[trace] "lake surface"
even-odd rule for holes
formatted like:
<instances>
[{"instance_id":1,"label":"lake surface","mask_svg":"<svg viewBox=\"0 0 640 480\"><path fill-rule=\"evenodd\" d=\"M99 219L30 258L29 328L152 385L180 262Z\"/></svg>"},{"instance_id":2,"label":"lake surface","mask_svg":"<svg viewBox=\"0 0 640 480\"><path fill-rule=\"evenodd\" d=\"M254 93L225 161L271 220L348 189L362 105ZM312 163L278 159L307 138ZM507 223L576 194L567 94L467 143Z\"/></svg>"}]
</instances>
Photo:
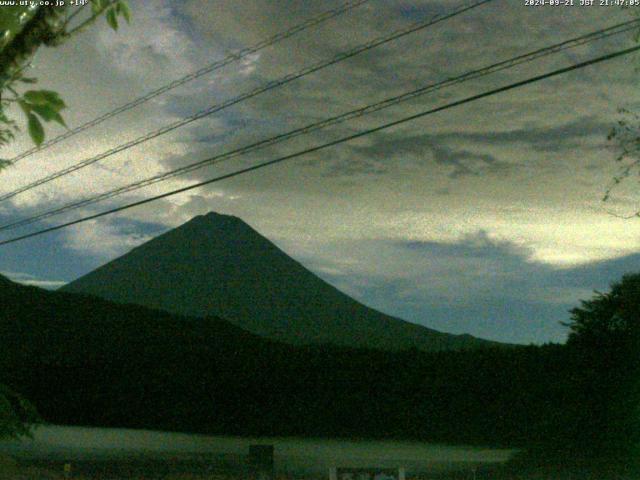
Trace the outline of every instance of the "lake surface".
<instances>
[{"instance_id":1,"label":"lake surface","mask_svg":"<svg viewBox=\"0 0 640 480\"><path fill-rule=\"evenodd\" d=\"M251 438L224 436L210 436L139 430L91 428L54 426L41 426L35 430L33 439L18 441L0 441L0 454L7 454L25 461L50 462L148 462L152 461L191 462L236 468L240 468L245 464L249 446L256 444L270 444L275 446L275 463L277 471L283 473L310 473L327 472L330 467L403 467L410 473L471 468L475 465L505 462L513 454L514 450L441 445L428 443L393 441L370 441L294 438Z\"/></svg>"}]
</instances>

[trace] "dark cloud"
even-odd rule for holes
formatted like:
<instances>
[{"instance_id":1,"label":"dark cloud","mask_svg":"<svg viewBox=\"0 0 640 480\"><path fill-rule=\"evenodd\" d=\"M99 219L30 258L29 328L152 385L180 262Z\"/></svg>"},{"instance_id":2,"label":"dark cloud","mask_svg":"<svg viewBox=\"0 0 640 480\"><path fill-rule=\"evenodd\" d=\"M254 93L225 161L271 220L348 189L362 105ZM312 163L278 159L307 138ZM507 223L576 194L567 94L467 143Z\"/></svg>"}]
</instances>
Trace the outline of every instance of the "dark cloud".
<instances>
[{"instance_id":1,"label":"dark cloud","mask_svg":"<svg viewBox=\"0 0 640 480\"><path fill-rule=\"evenodd\" d=\"M388 172L386 167L378 162L355 158L347 162L336 161L330 162L323 172L323 176L328 177L337 177L335 178L348 177L362 175L382 175Z\"/></svg>"},{"instance_id":2,"label":"dark cloud","mask_svg":"<svg viewBox=\"0 0 640 480\"><path fill-rule=\"evenodd\" d=\"M601 137L603 141L611 127L611 122L600 120L595 117L582 117L570 122L549 127L533 127L491 132L459 132L443 133L435 136L443 141L452 140L475 142L486 145L515 144L522 144L536 151L543 151L558 152L578 146L584 147L585 139L592 137Z\"/></svg>"},{"instance_id":3,"label":"dark cloud","mask_svg":"<svg viewBox=\"0 0 640 480\"><path fill-rule=\"evenodd\" d=\"M419 4L404 2L398 5L397 8L401 16L413 21L421 21L425 19L429 19L445 13L451 8L445 2L433 2L426 4Z\"/></svg>"},{"instance_id":4,"label":"dark cloud","mask_svg":"<svg viewBox=\"0 0 640 480\"><path fill-rule=\"evenodd\" d=\"M519 166L510 159L499 160L494 154L485 153L489 147L501 147L519 145L529 150L540 152L559 152L581 148L586 148L588 139L594 137L602 137L602 143L597 144L601 149L611 124L591 117L585 117L554 127L536 127L490 132L451 132L411 135L386 132L377 134L371 143L365 146L351 146L352 155L343 166L334 161L330 169L330 176L375 173L385 173L384 165L388 165L390 161L418 162L423 165L425 161L431 160L436 164L451 167L448 176L453 179L468 176L488 175L504 173L515 169ZM470 145L462 149L457 145Z\"/></svg>"},{"instance_id":5,"label":"dark cloud","mask_svg":"<svg viewBox=\"0 0 640 480\"><path fill-rule=\"evenodd\" d=\"M439 140L441 136L424 134L411 136L403 134L386 133L382 135L377 135L371 143L365 146L350 146L352 154L345 164L340 166L334 163L331 168L334 174L342 172L346 175L357 173L370 173L371 166L375 161L376 169L374 173L383 173L388 170L384 167L400 160L404 165L417 164L423 166L430 161L449 168L448 174L450 178L455 178L502 172L513 167L513 165L499 160L491 154L471 151L450 146ZM363 159L354 163L353 158ZM365 168L359 169L359 164Z\"/></svg>"},{"instance_id":6,"label":"dark cloud","mask_svg":"<svg viewBox=\"0 0 640 480\"><path fill-rule=\"evenodd\" d=\"M480 154L465 150L455 150L445 146L432 146L432 153L437 164L453 167L448 176L453 179L469 175L477 176L483 174L500 172L510 168L508 163L498 161L494 156L487 154Z\"/></svg>"},{"instance_id":7,"label":"dark cloud","mask_svg":"<svg viewBox=\"0 0 640 480\"><path fill-rule=\"evenodd\" d=\"M604 65L462 107L283 164L195 191L191 197L174 197L126 212L126 218L144 220L138 226L105 219L84 229L79 227L4 248L0 266L3 270L29 273L40 279L69 280L98 266L106 257L210 209L238 215L267 236L291 245L314 238L316 246L339 243L330 253L308 249L308 264L320 271L342 255L349 241L365 268L347 270L330 278L365 301L390 313L442 329L514 341L562 339L566 310L593 288L603 289L626 269L639 265L636 255L564 270L532 261L533 256L558 263L611 256L636 249L635 227L605 220L597 209L586 213L590 199L601 199L576 172L604 185L601 147L618 104L637 103L634 70L620 62ZM13 205L16 218L74 200L232 149L502 60L627 19L628 12L587 8L535 9L514 1L491 3L248 100L105 162L104 167L78 172L78 182L60 181ZM246 48L343 1L264 0L203 2L199 0L133 0L134 22L114 33L102 22L85 32L84 40L39 53L33 67L43 87L59 91L70 106L65 117L73 127L242 48ZM458 0L373 0L359 8L266 49L252 57L172 91L34 159L2 172L5 186L33 181L49 169L55 170L169 123L409 24L458 7ZM621 47L625 40L620 37L507 70L279 145L126 196L129 201L183 186L186 180L200 180L297 151L489 89ZM441 242L479 227L515 242L497 242L484 232L455 243ZM92 82L69 82L69 75L80 64ZM125 202L122 198L82 211L88 213ZM104 232L105 253L97 260L95 251ZM390 237L423 241L375 240ZM19 147L31 147L27 137Z\"/></svg>"},{"instance_id":8,"label":"dark cloud","mask_svg":"<svg viewBox=\"0 0 640 480\"><path fill-rule=\"evenodd\" d=\"M407 268L391 282L386 276L360 275L347 271L341 273L317 271L321 276L357 296L359 300L381 310L430 327L458 333L464 332L508 342L539 343L551 340L558 342L564 341L567 331L559 322L568 321L570 309L579 305L579 300L589 298L594 290L605 291L625 273L640 271L640 254L566 268L556 267L531 260L532 250L508 241L498 241L481 231L455 243L420 241L376 241L367 247L375 251L383 251L390 246L405 252L396 256L412 259Z\"/></svg>"},{"instance_id":9,"label":"dark cloud","mask_svg":"<svg viewBox=\"0 0 640 480\"><path fill-rule=\"evenodd\" d=\"M397 244L403 248L418 252L426 258L449 259L453 265L456 261L469 266L468 274L476 275L472 265L488 267L483 272L491 277L492 288L498 287L497 296L511 298L523 298L524 294L540 288L549 289L605 289L613 281L620 278L624 273L640 272L640 254L633 254L614 259L588 263L583 265L570 267L559 267L531 260L533 250L509 241L499 241L491 238L486 232L481 231L457 243L425 242L401 242Z\"/></svg>"}]
</instances>

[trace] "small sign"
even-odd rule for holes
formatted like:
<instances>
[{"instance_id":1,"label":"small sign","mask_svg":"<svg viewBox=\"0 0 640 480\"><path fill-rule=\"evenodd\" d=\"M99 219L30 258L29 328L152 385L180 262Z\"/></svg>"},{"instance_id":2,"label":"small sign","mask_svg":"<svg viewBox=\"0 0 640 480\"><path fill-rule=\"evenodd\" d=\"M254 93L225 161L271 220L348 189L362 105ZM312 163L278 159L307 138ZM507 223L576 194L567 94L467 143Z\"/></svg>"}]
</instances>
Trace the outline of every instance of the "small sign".
<instances>
[{"instance_id":1,"label":"small sign","mask_svg":"<svg viewBox=\"0 0 640 480\"><path fill-rule=\"evenodd\" d=\"M405 480L405 468L378 468L374 467L360 468L345 468L342 467L330 469L330 480Z\"/></svg>"}]
</instances>

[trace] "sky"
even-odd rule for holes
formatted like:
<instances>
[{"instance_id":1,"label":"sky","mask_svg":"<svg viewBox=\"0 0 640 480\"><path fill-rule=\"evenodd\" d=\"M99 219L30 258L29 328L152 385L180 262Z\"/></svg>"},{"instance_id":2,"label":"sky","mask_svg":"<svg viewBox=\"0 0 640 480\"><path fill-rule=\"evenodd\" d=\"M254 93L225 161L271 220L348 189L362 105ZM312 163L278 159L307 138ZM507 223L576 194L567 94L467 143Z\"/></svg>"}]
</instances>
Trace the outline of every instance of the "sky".
<instances>
[{"instance_id":1,"label":"sky","mask_svg":"<svg viewBox=\"0 0 640 480\"><path fill-rule=\"evenodd\" d=\"M209 211L236 215L319 276L360 301L389 314L442 331L518 343L564 342L569 310L629 272L640 271L640 219L619 218L640 208L635 177L623 183L606 204L601 199L619 167L616 144L606 140L623 107L636 111L640 104L637 76L640 58L635 54L454 108L290 161L90 222L0 248L0 273L24 283L56 289L161 233ZM499 61L632 18L634 11L611 7L526 6L524 0L495 0L483 6L275 89L74 173L0 203L0 220L2 224L77 200ZM102 21L60 47L39 50L29 74L39 79L39 87L58 91L69 106L64 115L69 126L76 126L203 66L341 4L339 0L316 2L297 0L184 0L130 0L133 21L114 32ZM0 173L0 194L11 190L208 107L392 31L472 2L460 0L372 0L352 11L173 90L92 129L27 158ZM183 186L322 143L472 95L635 44L632 33L582 47L420 97L409 102L80 210L0 235L4 239ZM32 146L24 133L0 155L7 159ZM47 126L48 138L64 132L63 127Z\"/></svg>"}]
</instances>

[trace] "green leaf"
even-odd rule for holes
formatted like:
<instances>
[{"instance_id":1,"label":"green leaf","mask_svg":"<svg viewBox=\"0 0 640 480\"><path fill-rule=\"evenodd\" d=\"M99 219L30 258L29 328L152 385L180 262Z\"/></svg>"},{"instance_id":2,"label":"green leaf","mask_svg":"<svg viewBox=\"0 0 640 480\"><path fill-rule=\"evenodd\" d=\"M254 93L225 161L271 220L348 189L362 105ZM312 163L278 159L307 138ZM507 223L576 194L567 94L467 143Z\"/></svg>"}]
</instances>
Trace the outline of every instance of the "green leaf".
<instances>
[{"instance_id":1,"label":"green leaf","mask_svg":"<svg viewBox=\"0 0 640 480\"><path fill-rule=\"evenodd\" d=\"M110 25L113 30L117 30L118 28L118 23L116 10L112 8L107 11L106 16L107 23Z\"/></svg>"},{"instance_id":2,"label":"green leaf","mask_svg":"<svg viewBox=\"0 0 640 480\"><path fill-rule=\"evenodd\" d=\"M30 103L36 105L44 105L49 106L56 111L59 111L66 107L66 105L57 92L46 90L30 90L24 93L23 98Z\"/></svg>"},{"instance_id":3,"label":"green leaf","mask_svg":"<svg viewBox=\"0 0 640 480\"><path fill-rule=\"evenodd\" d=\"M47 105L31 105L31 110L39 115L43 120L48 121L52 120L54 116L57 112Z\"/></svg>"},{"instance_id":4,"label":"green leaf","mask_svg":"<svg viewBox=\"0 0 640 480\"><path fill-rule=\"evenodd\" d=\"M52 120L66 128L68 128L68 127L62 116L57 112L55 112L54 117L53 115Z\"/></svg>"},{"instance_id":5,"label":"green leaf","mask_svg":"<svg viewBox=\"0 0 640 480\"><path fill-rule=\"evenodd\" d=\"M32 104L39 105L47 105L49 102L45 95L40 91L30 90L24 93L23 98L28 102Z\"/></svg>"},{"instance_id":6,"label":"green leaf","mask_svg":"<svg viewBox=\"0 0 640 480\"><path fill-rule=\"evenodd\" d=\"M53 109L49 106L41 105L33 105L31 107L33 112L37 113L43 120L47 121L54 121L67 128L67 126L62 117L57 111Z\"/></svg>"},{"instance_id":7,"label":"green leaf","mask_svg":"<svg viewBox=\"0 0 640 480\"><path fill-rule=\"evenodd\" d=\"M32 107L32 105L31 105L26 102L22 100L19 100L18 103L23 112L28 116L30 114Z\"/></svg>"},{"instance_id":8,"label":"green leaf","mask_svg":"<svg viewBox=\"0 0 640 480\"><path fill-rule=\"evenodd\" d=\"M54 91L44 90L40 90L44 96L48 101L48 105L52 107L54 110L59 111L66 108L66 104L60 97L58 93Z\"/></svg>"},{"instance_id":9,"label":"green leaf","mask_svg":"<svg viewBox=\"0 0 640 480\"><path fill-rule=\"evenodd\" d=\"M130 23L131 17L131 13L130 8L126 1L124 0L120 0L116 5L116 9L119 14L123 17L128 24Z\"/></svg>"},{"instance_id":10,"label":"green leaf","mask_svg":"<svg viewBox=\"0 0 640 480\"><path fill-rule=\"evenodd\" d=\"M91 4L92 12L94 15L99 13L103 10L104 6L104 5L102 0L91 0Z\"/></svg>"},{"instance_id":11,"label":"green leaf","mask_svg":"<svg viewBox=\"0 0 640 480\"><path fill-rule=\"evenodd\" d=\"M31 77L23 77L19 78L20 83L21 82L31 84L37 83L37 78Z\"/></svg>"},{"instance_id":12,"label":"green leaf","mask_svg":"<svg viewBox=\"0 0 640 480\"><path fill-rule=\"evenodd\" d=\"M36 145L36 146L40 146L43 142L45 137L44 129L41 123L37 117L31 112L28 116L28 131L31 138Z\"/></svg>"}]
</instances>

